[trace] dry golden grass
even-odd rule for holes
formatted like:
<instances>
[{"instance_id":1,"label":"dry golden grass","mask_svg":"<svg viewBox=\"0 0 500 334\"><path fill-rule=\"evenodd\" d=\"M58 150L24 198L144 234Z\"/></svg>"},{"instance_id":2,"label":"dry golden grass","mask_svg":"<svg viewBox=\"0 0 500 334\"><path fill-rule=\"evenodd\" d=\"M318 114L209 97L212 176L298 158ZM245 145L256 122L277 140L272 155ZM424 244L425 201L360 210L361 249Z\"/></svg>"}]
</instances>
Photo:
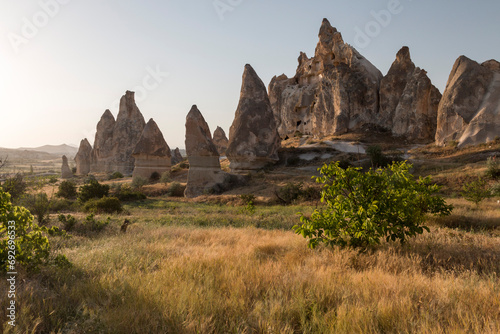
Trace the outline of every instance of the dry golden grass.
<instances>
[{"instance_id":1,"label":"dry golden grass","mask_svg":"<svg viewBox=\"0 0 500 334\"><path fill-rule=\"evenodd\" d=\"M500 329L500 239L489 235L437 227L403 247L396 244L386 244L373 251L361 253L351 250L329 249L309 250L304 239L288 231L272 231L253 228L199 228L161 225L143 222L132 225L129 234L110 233L98 239L83 239L72 243L63 251L75 265L69 270L44 269L37 277L24 280L19 287L18 303L21 307L18 314L18 325L15 331L4 325L5 333L292 333L497 333ZM1 300L1 318L5 319L5 301Z\"/></svg>"}]
</instances>

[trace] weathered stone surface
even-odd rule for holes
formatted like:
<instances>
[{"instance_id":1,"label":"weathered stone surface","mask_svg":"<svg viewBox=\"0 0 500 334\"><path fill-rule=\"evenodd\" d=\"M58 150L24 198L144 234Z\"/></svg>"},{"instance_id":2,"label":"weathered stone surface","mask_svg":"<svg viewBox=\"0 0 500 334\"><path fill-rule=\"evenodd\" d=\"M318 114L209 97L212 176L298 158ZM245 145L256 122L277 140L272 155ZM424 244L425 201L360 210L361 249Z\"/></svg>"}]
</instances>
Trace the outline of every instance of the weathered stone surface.
<instances>
[{"instance_id":1,"label":"weathered stone surface","mask_svg":"<svg viewBox=\"0 0 500 334\"><path fill-rule=\"evenodd\" d=\"M178 147L173 151L171 159L171 164L174 165L175 165L183 161L184 159L181 154L179 149Z\"/></svg>"},{"instance_id":2,"label":"weathered stone surface","mask_svg":"<svg viewBox=\"0 0 500 334\"><path fill-rule=\"evenodd\" d=\"M90 172L92 157L92 147L86 138L81 141L78 153L75 157L76 167L76 174L85 176L89 174Z\"/></svg>"},{"instance_id":3,"label":"weathered stone surface","mask_svg":"<svg viewBox=\"0 0 500 334\"><path fill-rule=\"evenodd\" d=\"M120 101L120 108L113 131L113 156L115 167L114 169L124 174L131 174L135 165L132 154L140 138L146 124L143 116L135 103L134 92L127 91Z\"/></svg>"},{"instance_id":4,"label":"weathered stone surface","mask_svg":"<svg viewBox=\"0 0 500 334\"><path fill-rule=\"evenodd\" d=\"M68 179L73 177L73 174L69 166L67 157L64 155L62 156L62 160L61 177L64 179Z\"/></svg>"},{"instance_id":5,"label":"weathered stone surface","mask_svg":"<svg viewBox=\"0 0 500 334\"><path fill-rule=\"evenodd\" d=\"M91 172L105 172L112 169L113 151L113 132L115 124L115 119L110 110L106 110L97 125L97 129L94 142L94 146L92 152Z\"/></svg>"},{"instance_id":6,"label":"weathered stone surface","mask_svg":"<svg viewBox=\"0 0 500 334\"><path fill-rule=\"evenodd\" d=\"M408 47L403 47L398 53L395 61L392 65L388 73L382 80L380 86L380 110L377 119L377 124L380 128L384 128L392 133L393 135L402 137L408 141L433 141L435 136L437 124L437 112L441 96L439 90L433 85L427 75L427 72L415 66L411 59Z\"/></svg>"},{"instance_id":7,"label":"weathered stone surface","mask_svg":"<svg viewBox=\"0 0 500 334\"><path fill-rule=\"evenodd\" d=\"M169 171L171 166L171 151L155 121L151 118L144 128L140 138L131 156L135 159L135 167L133 173L133 177L142 177L147 179L151 178L151 175L156 172L160 175L167 171Z\"/></svg>"},{"instance_id":8,"label":"weathered stone surface","mask_svg":"<svg viewBox=\"0 0 500 334\"><path fill-rule=\"evenodd\" d=\"M451 72L443 97L439 106L436 139L437 145L443 145L451 141L458 141L460 146L482 143L492 140L500 134L500 63L493 60L480 64L462 55L456 61Z\"/></svg>"},{"instance_id":9,"label":"weathered stone surface","mask_svg":"<svg viewBox=\"0 0 500 334\"><path fill-rule=\"evenodd\" d=\"M324 19L319 33L319 40L314 57L309 59L305 53L300 54L298 67L295 76L290 79L285 75L273 78L269 86L269 96L280 136L284 138L293 136L296 132L321 137L329 135L336 135L361 129L367 126L375 124L374 118L378 112L379 95L379 86L382 75L380 71L351 46L343 42L341 33L331 26L327 19Z\"/></svg>"},{"instance_id":10,"label":"weathered stone surface","mask_svg":"<svg viewBox=\"0 0 500 334\"><path fill-rule=\"evenodd\" d=\"M230 163L231 170L240 173L246 172L259 169L270 163L274 163L278 161L278 150L281 145L276 123L265 86L254 70L250 65L246 65L244 72L239 104L235 114L235 118L230 129L228 149L225 151Z\"/></svg>"},{"instance_id":11,"label":"weathered stone surface","mask_svg":"<svg viewBox=\"0 0 500 334\"><path fill-rule=\"evenodd\" d=\"M213 141L218 151L221 156L224 156L228 147L228 143L229 141L224 131L221 127L217 127L217 128L214 132L213 137Z\"/></svg>"}]
</instances>

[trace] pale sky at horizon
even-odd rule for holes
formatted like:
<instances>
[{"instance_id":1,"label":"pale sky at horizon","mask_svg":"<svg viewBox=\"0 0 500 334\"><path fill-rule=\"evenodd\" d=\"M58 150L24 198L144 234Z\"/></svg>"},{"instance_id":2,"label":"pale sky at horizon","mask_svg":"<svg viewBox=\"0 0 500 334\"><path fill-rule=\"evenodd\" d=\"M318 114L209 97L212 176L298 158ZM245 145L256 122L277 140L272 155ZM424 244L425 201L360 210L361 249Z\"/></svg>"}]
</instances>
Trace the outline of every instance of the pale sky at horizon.
<instances>
[{"instance_id":1,"label":"pale sky at horizon","mask_svg":"<svg viewBox=\"0 0 500 334\"><path fill-rule=\"evenodd\" d=\"M96 124L106 109L117 115L117 102L126 90L136 90L137 86L147 87L145 96L137 92L137 103L146 121L154 117L171 149L184 146L185 117L193 104L197 105L213 131L220 125L228 134L238 102L244 64L250 63L267 86L274 75L294 76L300 51L313 56L322 19L327 18L342 34L345 42L351 44L385 75L400 48L409 45L413 63L426 70L434 85L442 92L454 63L461 54L481 63L490 59L500 60L500 46L498 42L500 1L399 0L398 12L380 25L373 15L394 5L398 0L360 0L356 1L312 0L191 0L152 1L124 0L64 0L4 1L0 1L0 147L14 148L66 144L78 145L85 136L93 143ZM379 31L372 30L369 43L360 43L359 31L366 32L369 27L378 27ZM231 10L219 14L213 4L226 4ZM12 42L14 38L19 44L17 54ZM155 81L150 72L160 72ZM35 30L26 28L33 23Z\"/></svg>"}]
</instances>

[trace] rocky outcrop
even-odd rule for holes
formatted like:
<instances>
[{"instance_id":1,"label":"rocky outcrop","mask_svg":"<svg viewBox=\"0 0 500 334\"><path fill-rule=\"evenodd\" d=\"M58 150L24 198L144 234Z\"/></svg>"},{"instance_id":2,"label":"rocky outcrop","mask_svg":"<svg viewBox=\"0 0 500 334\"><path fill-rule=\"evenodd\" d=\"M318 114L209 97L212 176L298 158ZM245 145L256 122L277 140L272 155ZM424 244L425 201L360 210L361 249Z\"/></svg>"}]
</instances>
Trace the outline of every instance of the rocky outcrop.
<instances>
[{"instance_id":1,"label":"rocky outcrop","mask_svg":"<svg viewBox=\"0 0 500 334\"><path fill-rule=\"evenodd\" d=\"M92 147L87 139L81 141L78 153L75 157L76 167L76 174L85 176L89 174L90 172L92 156Z\"/></svg>"},{"instance_id":2,"label":"rocky outcrop","mask_svg":"<svg viewBox=\"0 0 500 334\"><path fill-rule=\"evenodd\" d=\"M120 101L120 108L113 131L113 154L114 170L126 174L131 174L135 166L132 154L140 138L146 124L143 116L135 103L134 92L127 91Z\"/></svg>"},{"instance_id":3,"label":"rocky outcrop","mask_svg":"<svg viewBox=\"0 0 500 334\"><path fill-rule=\"evenodd\" d=\"M327 19L324 19L319 34L319 40L314 57L310 58L304 53L300 54L298 67L295 76L289 79L285 74L273 78L269 86L269 97L277 124L279 133L282 138L290 137L297 133L312 135L319 137L342 134L347 132L361 129L376 124L375 117L378 113L379 99L379 86L382 75L380 71L350 45L344 43L341 33L331 26Z\"/></svg>"},{"instance_id":4,"label":"rocky outcrop","mask_svg":"<svg viewBox=\"0 0 500 334\"><path fill-rule=\"evenodd\" d=\"M160 175L167 171L169 171L171 166L171 151L155 121L151 118L144 128L140 138L131 156L135 159L135 166L133 172L133 177L142 177L148 179L150 179L153 173L157 173Z\"/></svg>"},{"instance_id":5,"label":"rocky outcrop","mask_svg":"<svg viewBox=\"0 0 500 334\"><path fill-rule=\"evenodd\" d=\"M106 110L97 125L96 133L91 158L91 172L104 172L112 170L113 160L113 134L115 123L115 119L110 110Z\"/></svg>"},{"instance_id":6,"label":"rocky outcrop","mask_svg":"<svg viewBox=\"0 0 500 334\"><path fill-rule=\"evenodd\" d=\"M278 150L280 147L280 139L270 102L267 93L265 86L254 70L250 65L246 65L242 80L242 85L239 104L236 111L234 120L230 129L229 136L229 142L226 154L229 161L231 170L238 173L242 173L263 168L266 164L278 162Z\"/></svg>"},{"instance_id":7,"label":"rocky outcrop","mask_svg":"<svg viewBox=\"0 0 500 334\"><path fill-rule=\"evenodd\" d=\"M457 141L460 146L482 143L495 139L500 133L500 63L494 60L480 64L462 55L456 61L451 72L443 97L439 106L437 123L436 142L439 146L451 141Z\"/></svg>"},{"instance_id":8,"label":"rocky outcrop","mask_svg":"<svg viewBox=\"0 0 500 334\"><path fill-rule=\"evenodd\" d=\"M62 160L61 175L62 179L69 179L73 177L73 174L69 166L67 157L64 155L62 156Z\"/></svg>"},{"instance_id":9,"label":"rocky outcrop","mask_svg":"<svg viewBox=\"0 0 500 334\"><path fill-rule=\"evenodd\" d=\"M186 197L191 198L206 194L211 194L221 192L227 189L235 181L235 177L220 170L219 154L215 145L212 140L210 129L197 106L193 106L186 119L186 137L185 144L189 162L189 169L187 186L185 192Z\"/></svg>"},{"instance_id":10,"label":"rocky outcrop","mask_svg":"<svg viewBox=\"0 0 500 334\"><path fill-rule=\"evenodd\" d=\"M213 141L218 151L221 156L224 156L228 147L228 143L229 141L224 131L221 127L217 127L217 128L214 132L213 137Z\"/></svg>"},{"instance_id":11,"label":"rocky outcrop","mask_svg":"<svg viewBox=\"0 0 500 334\"><path fill-rule=\"evenodd\" d=\"M174 165L178 164L184 160L184 159L181 154L179 148L177 148L172 152L171 163L173 165Z\"/></svg>"},{"instance_id":12,"label":"rocky outcrop","mask_svg":"<svg viewBox=\"0 0 500 334\"><path fill-rule=\"evenodd\" d=\"M441 96L439 90L433 85L427 75L427 72L415 66L411 59L408 47L403 47L398 53L395 60L386 76L381 80L380 87L380 110L375 123L380 127L390 132L395 136L403 137L406 141L433 141L435 136L437 124L437 112Z\"/></svg>"}]
</instances>

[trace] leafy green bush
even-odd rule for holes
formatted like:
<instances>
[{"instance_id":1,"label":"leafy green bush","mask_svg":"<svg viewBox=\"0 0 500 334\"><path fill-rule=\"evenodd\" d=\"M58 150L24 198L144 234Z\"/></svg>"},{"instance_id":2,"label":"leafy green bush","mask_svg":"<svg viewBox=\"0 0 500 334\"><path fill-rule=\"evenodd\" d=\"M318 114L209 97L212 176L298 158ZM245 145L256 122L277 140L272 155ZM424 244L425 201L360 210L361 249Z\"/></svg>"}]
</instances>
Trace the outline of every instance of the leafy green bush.
<instances>
[{"instance_id":1,"label":"leafy green bush","mask_svg":"<svg viewBox=\"0 0 500 334\"><path fill-rule=\"evenodd\" d=\"M295 201L301 196L302 192L303 182L298 182L300 183L288 183L283 187L274 192L279 201L287 205L291 204Z\"/></svg>"},{"instance_id":2,"label":"leafy green bush","mask_svg":"<svg viewBox=\"0 0 500 334\"><path fill-rule=\"evenodd\" d=\"M185 187L180 184L181 183L176 182L172 182L168 187L167 192L167 196L172 197L184 197L184 195Z\"/></svg>"},{"instance_id":3,"label":"leafy green bush","mask_svg":"<svg viewBox=\"0 0 500 334\"><path fill-rule=\"evenodd\" d=\"M140 191L134 190L127 184L123 184L125 185L119 185L113 189L113 195L119 199L121 201L137 201L146 199L146 195Z\"/></svg>"},{"instance_id":4,"label":"leafy green bush","mask_svg":"<svg viewBox=\"0 0 500 334\"><path fill-rule=\"evenodd\" d=\"M58 192L56 194L57 197L68 199L75 199L77 195L77 192L76 187L74 183L70 181L62 181L58 188Z\"/></svg>"},{"instance_id":5,"label":"leafy green bush","mask_svg":"<svg viewBox=\"0 0 500 334\"><path fill-rule=\"evenodd\" d=\"M6 192L10 194L11 196L12 201L15 201L23 196L26 191L27 187L27 183L24 180L23 175L18 173L14 177L6 179L2 185L1 188Z\"/></svg>"},{"instance_id":6,"label":"leafy green bush","mask_svg":"<svg viewBox=\"0 0 500 334\"><path fill-rule=\"evenodd\" d=\"M371 163L372 163L372 167L384 167L388 165L389 161L389 160L382 152L381 146L375 145L374 146L370 146L366 149L366 153L370 159Z\"/></svg>"},{"instance_id":7,"label":"leafy green bush","mask_svg":"<svg viewBox=\"0 0 500 334\"><path fill-rule=\"evenodd\" d=\"M486 199L491 197L491 191L487 187L487 181L481 178L479 178L471 182L465 184L462 189L462 196L467 200L474 203L478 206L480 202Z\"/></svg>"},{"instance_id":8,"label":"leafy green bush","mask_svg":"<svg viewBox=\"0 0 500 334\"><path fill-rule=\"evenodd\" d=\"M77 223L77 222L76 218L71 215L68 215L66 216L62 214L61 213L58 217L59 223L60 221L63 225L63 229L68 232L69 232L74 228Z\"/></svg>"},{"instance_id":9,"label":"leafy green bush","mask_svg":"<svg viewBox=\"0 0 500 334\"><path fill-rule=\"evenodd\" d=\"M487 160L487 167L486 176L491 179L496 180L500 178L500 165L496 158L496 156L494 157L489 157Z\"/></svg>"},{"instance_id":10,"label":"leafy green bush","mask_svg":"<svg viewBox=\"0 0 500 334\"><path fill-rule=\"evenodd\" d=\"M83 223L84 232L100 232L109 225L111 219L109 217L104 221L100 221L95 218L94 214L90 214L90 215L86 217Z\"/></svg>"},{"instance_id":11,"label":"leafy green bush","mask_svg":"<svg viewBox=\"0 0 500 334\"><path fill-rule=\"evenodd\" d=\"M161 176L158 172L154 171L156 172L153 172L150 176L150 181L152 182L156 182L160 180Z\"/></svg>"},{"instance_id":12,"label":"leafy green bush","mask_svg":"<svg viewBox=\"0 0 500 334\"><path fill-rule=\"evenodd\" d=\"M109 175L108 179L111 180L120 179L124 178L124 175L120 172L117 171Z\"/></svg>"},{"instance_id":13,"label":"leafy green bush","mask_svg":"<svg viewBox=\"0 0 500 334\"><path fill-rule=\"evenodd\" d=\"M132 188L136 189L140 189L144 186L148 184L148 181L144 178L140 176L135 176L137 177L134 177L131 184Z\"/></svg>"},{"instance_id":14,"label":"leafy green bush","mask_svg":"<svg viewBox=\"0 0 500 334\"><path fill-rule=\"evenodd\" d=\"M51 175L48 182L51 184L54 184L58 182L58 177L53 175L52 177Z\"/></svg>"},{"instance_id":15,"label":"leafy green bush","mask_svg":"<svg viewBox=\"0 0 500 334\"><path fill-rule=\"evenodd\" d=\"M500 182L497 182L493 184L490 188L492 196L499 196L500 198Z\"/></svg>"},{"instance_id":16,"label":"leafy green bush","mask_svg":"<svg viewBox=\"0 0 500 334\"><path fill-rule=\"evenodd\" d=\"M245 209L248 213L253 214L254 214L256 210L254 202L255 200L255 195L251 194L241 194L240 197L245 205Z\"/></svg>"},{"instance_id":17,"label":"leafy green bush","mask_svg":"<svg viewBox=\"0 0 500 334\"><path fill-rule=\"evenodd\" d=\"M87 183L80 187L78 196L79 200L85 203L90 200L96 198L98 199L103 197L108 196L110 187L108 185L104 185L100 184L97 180L90 178Z\"/></svg>"},{"instance_id":18,"label":"leafy green bush","mask_svg":"<svg viewBox=\"0 0 500 334\"><path fill-rule=\"evenodd\" d=\"M169 171L164 171L166 172L162 173L160 180L160 182L165 184L165 185L170 182L171 182L171 178L170 173Z\"/></svg>"},{"instance_id":19,"label":"leafy green bush","mask_svg":"<svg viewBox=\"0 0 500 334\"><path fill-rule=\"evenodd\" d=\"M119 213L123 211L121 203L119 199L115 197L105 197L98 199L92 199L86 202L83 209L87 212L98 213Z\"/></svg>"},{"instance_id":20,"label":"leafy green bush","mask_svg":"<svg viewBox=\"0 0 500 334\"><path fill-rule=\"evenodd\" d=\"M360 168L341 169L338 163L323 166L320 170L322 176L316 178L316 182L323 184L322 201L326 203L326 209L315 210L311 217L301 216L300 220L302 224L293 227L296 233L308 238L309 247L314 248L321 243L325 243L331 246L335 245L365 248L372 245L379 244L381 238L394 241L399 240L402 244L409 238L430 230L422 225L427 213L438 215L449 215L453 209L452 205L447 205L442 197L436 195L439 189L438 185L432 185L429 177L420 179L416 181L409 171L412 166L404 162L395 163L384 169L371 169L364 174Z\"/></svg>"},{"instance_id":21,"label":"leafy green bush","mask_svg":"<svg viewBox=\"0 0 500 334\"><path fill-rule=\"evenodd\" d=\"M66 211L76 211L79 209L76 204L78 203L67 199L51 199L49 207L49 211L52 213L60 213Z\"/></svg>"},{"instance_id":22,"label":"leafy green bush","mask_svg":"<svg viewBox=\"0 0 500 334\"><path fill-rule=\"evenodd\" d=\"M45 264L50 262L51 250L49 241L46 235L60 234L59 229L55 228L48 229L33 223L33 217L26 208L12 205L10 195L2 190L0 190L0 272L6 272L10 270L9 266L13 265L15 269L17 264L23 266L30 270L37 269L40 265ZM64 256L59 256L60 260Z\"/></svg>"},{"instance_id":23,"label":"leafy green bush","mask_svg":"<svg viewBox=\"0 0 500 334\"><path fill-rule=\"evenodd\" d=\"M20 202L24 206L35 216L37 220L39 225L47 225L50 220L49 214L50 208L50 201L46 193L42 192L32 194L28 194L24 195Z\"/></svg>"}]
</instances>

